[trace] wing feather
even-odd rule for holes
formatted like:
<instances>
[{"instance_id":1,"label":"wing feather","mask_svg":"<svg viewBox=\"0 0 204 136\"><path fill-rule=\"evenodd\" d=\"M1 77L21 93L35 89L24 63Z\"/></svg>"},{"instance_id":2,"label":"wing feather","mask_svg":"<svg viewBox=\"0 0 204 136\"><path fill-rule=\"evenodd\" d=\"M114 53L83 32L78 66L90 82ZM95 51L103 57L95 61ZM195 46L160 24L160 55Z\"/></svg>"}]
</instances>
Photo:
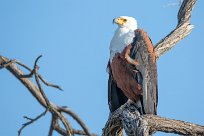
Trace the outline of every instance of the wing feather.
<instances>
[{"instance_id":1,"label":"wing feather","mask_svg":"<svg viewBox=\"0 0 204 136\"><path fill-rule=\"evenodd\" d=\"M123 94L122 90L118 87L116 83L113 79L111 71L110 66L108 66L109 68L109 72L108 87L108 102L109 108L111 113L118 109L119 107L127 102L128 98Z\"/></svg>"},{"instance_id":2,"label":"wing feather","mask_svg":"<svg viewBox=\"0 0 204 136\"><path fill-rule=\"evenodd\" d=\"M133 47L131 51L131 58L135 59L139 64L136 68L141 74L142 76L142 92L143 90L142 97L142 101L143 107L145 114L156 114L157 112L158 92L157 87L157 74L156 59L154 54L153 47L152 43L150 39L144 31L140 29L137 29L135 32L135 37L132 44Z\"/></svg>"}]
</instances>

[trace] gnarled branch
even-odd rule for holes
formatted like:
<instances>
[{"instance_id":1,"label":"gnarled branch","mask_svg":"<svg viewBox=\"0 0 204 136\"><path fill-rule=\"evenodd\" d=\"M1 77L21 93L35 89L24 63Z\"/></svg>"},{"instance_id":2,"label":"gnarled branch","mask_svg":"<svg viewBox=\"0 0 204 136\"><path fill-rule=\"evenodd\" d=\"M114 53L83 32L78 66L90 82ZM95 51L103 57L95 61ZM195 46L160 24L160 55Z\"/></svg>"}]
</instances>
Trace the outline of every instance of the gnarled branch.
<instances>
[{"instance_id":1,"label":"gnarled branch","mask_svg":"<svg viewBox=\"0 0 204 136\"><path fill-rule=\"evenodd\" d=\"M163 54L168 51L175 46L175 45L189 34L191 34L190 33L194 27L190 23L191 12L195 3L196 3L196 0L183 0L183 2L179 10L178 15L178 23L175 29L172 31L165 37L156 44L154 50L155 54L157 59Z\"/></svg>"},{"instance_id":2,"label":"gnarled branch","mask_svg":"<svg viewBox=\"0 0 204 136\"><path fill-rule=\"evenodd\" d=\"M103 130L103 136L112 136L114 135L121 136L123 135L122 130L122 128L124 128L127 135L130 136L148 136L156 132L156 131L160 131L168 133L173 133L183 135L194 135L199 136L197 135L203 136L204 134L204 126L202 126L195 124L177 120L171 119L166 118L154 115L143 115L142 117L133 102L128 101L127 103L122 106L111 115L106 124Z\"/></svg>"},{"instance_id":3,"label":"gnarled branch","mask_svg":"<svg viewBox=\"0 0 204 136\"><path fill-rule=\"evenodd\" d=\"M38 75L38 69L37 62L41 56L38 57L35 62L33 70L16 60L10 60L7 58L0 55L0 70L1 68L5 68L8 70L24 85L37 100L46 110L43 114L41 114L34 119L27 117L26 118L30 120L30 121L24 124L23 125L19 131L19 136L20 136L21 132L26 126L31 124L36 121L44 115L49 111L52 115L52 119L49 134L49 136L51 136L54 129L56 131L60 134L64 136L70 136L75 134L93 136L97 135L95 134L91 134L84 122L72 111L69 109L65 107L61 107L49 101L49 100L46 96L41 86L40 81L40 80L47 85L60 89L62 88L58 87L60 86L54 85L45 81L39 73ZM82 128L84 130L79 130L73 129L71 125L67 119L64 114L67 114L74 118ZM23 67L27 69L30 73L30 74L25 75L24 72L17 67L16 64L18 64ZM37 87L29 78L31 79L32 75L34 75L37 83ZM65 127L61 127L58 122L58 120L60 120L64 126Z\"/></svg>"}]
</instances>

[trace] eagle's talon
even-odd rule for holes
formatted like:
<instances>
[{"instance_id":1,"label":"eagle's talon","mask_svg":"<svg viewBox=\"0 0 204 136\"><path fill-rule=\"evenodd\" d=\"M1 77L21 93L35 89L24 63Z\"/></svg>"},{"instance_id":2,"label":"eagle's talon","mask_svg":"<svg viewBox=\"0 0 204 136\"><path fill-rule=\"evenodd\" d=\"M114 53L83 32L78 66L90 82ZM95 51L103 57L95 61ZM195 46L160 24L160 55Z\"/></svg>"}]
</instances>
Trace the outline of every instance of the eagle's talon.
<instances>
[{"instance_id":1,"label":"eagle's talon","mask_svg":"<svg viewBox=\"0 0 204 136\"><path fill-rule=\"evenodd\" d=\"M137 70L133 70L133 72L138 73L136 72L140 72Z\"/></svg>"},{"instance_id":2,"label":"eagle's talon","mask_svg":"<svg viewBox=\"0 0 204 136\"><path fill-rule=\"evenodd\" d=\"M136 60L133 59L129 56L125 56L125 58L127 61L128 62L131 64L132 64L136 66L140 65L139 64Z\"/></svg>"}]
</instances>

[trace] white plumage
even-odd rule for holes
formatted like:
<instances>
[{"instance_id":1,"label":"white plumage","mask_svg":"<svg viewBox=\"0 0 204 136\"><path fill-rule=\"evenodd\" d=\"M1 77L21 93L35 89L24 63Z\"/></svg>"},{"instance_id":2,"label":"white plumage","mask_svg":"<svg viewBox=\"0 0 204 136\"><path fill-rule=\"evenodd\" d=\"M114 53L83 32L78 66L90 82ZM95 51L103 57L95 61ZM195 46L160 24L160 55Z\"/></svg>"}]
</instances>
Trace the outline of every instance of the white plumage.
<instances>
[{"instance_id":1,"label":"white plumage","mask_svg":"<svg viewBox=\"0 0 204 136\"><path fill-rule=\"evenodd\" d=\"M122 16L118 18L122 18L128 20L122 25L118 24L118 28L117 28L113 37L111 41L109 49L110 49L110 60L111 62L116 53L121 53L125 47L132 43L133 41L134 35L135 37L134 30L138 29L137 28L137 22L134 18L126 16ZM114 19L114 23L116 20L117 19Z\"/></svg>"}]
</instances>

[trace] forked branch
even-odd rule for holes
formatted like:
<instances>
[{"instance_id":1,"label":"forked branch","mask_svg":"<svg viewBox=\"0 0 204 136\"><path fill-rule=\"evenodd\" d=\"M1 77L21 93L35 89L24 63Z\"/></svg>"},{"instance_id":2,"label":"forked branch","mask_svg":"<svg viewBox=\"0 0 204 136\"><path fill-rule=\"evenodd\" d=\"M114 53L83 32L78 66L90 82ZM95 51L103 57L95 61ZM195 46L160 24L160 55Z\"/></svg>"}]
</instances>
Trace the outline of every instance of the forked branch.
<instances>
[{"instance_id":1,"label":"forked branch","mask_svg":"<svg viewBox=\"0 0 204 136\"><path fill-rule=\"evenodd\" d=\"M47 110L44 111L44 112L39 115L35 118L33 119L26 116L23 117L28 120L29 120L29 121L23 124L22 123L22 127L18 130L18 136L22 135L21 134L21 131L27 126L33 123L42 117L47 113Z\"/></svg>"},{"instance_id":2,"label":"forked branch","mask_svg":"<svg viewBox=\"0 0 204 136\"><path fill-rule=\"evenodd\" d=\"M33 123L42 117L49 111L52 115L52 119L49 134L47 135L51 136L53 131L55 130L56 131L60 134L64 136L70 136L76 134L82 135L95 136L95 134L91 134L88 129L88 128L85 124L74 112L69 109L65 107L61 107L49 101L49 100L45 94L40 82L41 81L47 85L50 86L57 88L61 90L59 86L46 82L38 72L39 66L38 68L37 63L38 61L41 56L38 57L35 62L34 67L33 69L32 69L16 60L10 60L0 55L0 69L5 68L11 72L30 92L46 110L41 114L35 118L33 119L26 117L29 121L22 126L19 131L19 136L20 136L22 130L27 126ZM67 114L74 118L82 128L84 130L79 130L73 129L71 125L67 119L64 114ZM30 73L26 75L26 74L15 65L17 64L27 69ZM29 79L34 75L36 80L37 86ZM58 122L60 120L64 126L60 126Z\"/></svg>"}]
</instances>

